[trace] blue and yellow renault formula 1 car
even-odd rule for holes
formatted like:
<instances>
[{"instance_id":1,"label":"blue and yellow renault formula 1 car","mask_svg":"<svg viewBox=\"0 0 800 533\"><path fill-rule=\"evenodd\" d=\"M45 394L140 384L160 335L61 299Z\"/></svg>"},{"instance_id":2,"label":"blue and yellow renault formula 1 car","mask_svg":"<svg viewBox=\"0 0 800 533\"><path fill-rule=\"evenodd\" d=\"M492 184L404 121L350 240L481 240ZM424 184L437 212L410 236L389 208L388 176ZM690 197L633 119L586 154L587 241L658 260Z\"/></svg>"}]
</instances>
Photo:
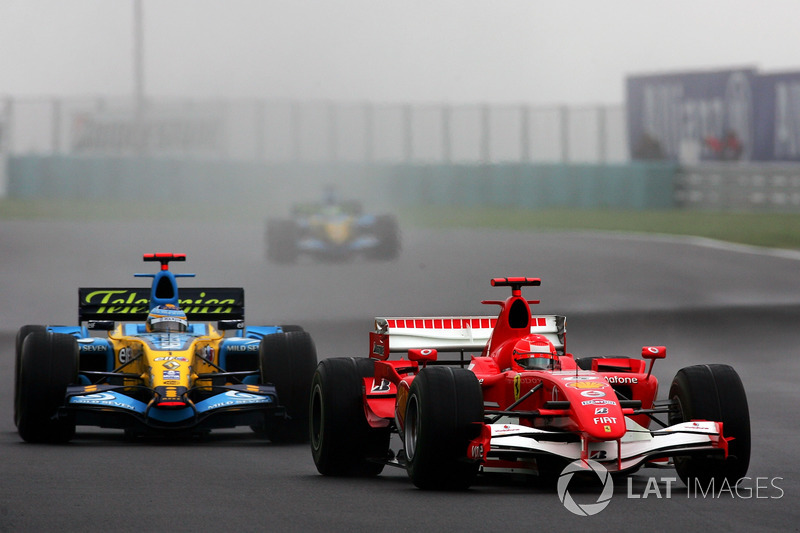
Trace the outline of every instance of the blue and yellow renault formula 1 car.
<instances>
[{"instance_id":1,"label":"blue and yellow renault formula 1 car","mask_svg":"<svg viewBox=\"0 0 800 533\"><path fill-rule=\"evenodd\" d=\"M20 435L27 442L64 442L73 438L77 424L122 429L132 436L147 434L203 434L213 429L249 426L272 440L299 441L307 439L307 401L317 358L312 337L299 326L244 326L244 290L237 288L178 288L176 278L195 275L170 272L169 262L186 260L185 254L144 254L144 260L161 263L160 272L135 276L153 278L151 288L79 288L79 326L23 326L17 333L14 419ZM93 331L107 331L104 336L89 335Z\"/></svg>"},{"instance_id":2,"label":"blue and yellow renault formula 1 car","mask_svg":"<svg viewBox=\"0 0 800 533\"><path fill-rule=\"evenodd\" d=\"M323 203L298 204L293 207L291 217L286 219L270 219L267 223L266 239L268 259L279 264L293 264L301 256L308 256L318 260L340 261L359 256L369 260L389 261L397 258L401 247L399 227L396 218L391 214L376 215L363 213L360 203L352 201L340 202L327 196Z\"/></svg>"}]
</instances>

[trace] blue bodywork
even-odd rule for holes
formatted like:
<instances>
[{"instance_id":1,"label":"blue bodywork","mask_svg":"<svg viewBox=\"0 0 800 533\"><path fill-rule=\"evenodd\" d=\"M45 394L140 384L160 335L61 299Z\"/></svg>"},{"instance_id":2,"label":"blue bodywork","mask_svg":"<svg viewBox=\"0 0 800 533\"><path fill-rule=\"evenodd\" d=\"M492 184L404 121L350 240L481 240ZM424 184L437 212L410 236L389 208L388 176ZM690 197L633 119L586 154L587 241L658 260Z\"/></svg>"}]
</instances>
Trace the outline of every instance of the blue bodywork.
<instances>
[{"instance_id":1,"label":"blue bodywork","mask_svg":"<svg viewBox=\"0 0 800 533\"><path fill-rule=\"evenodd\" d=\"M311 256L320 259L340 260L356 256L363 256L370 259L389 260L396 258L400 249L399 232L395 218L390 215L361 214L361 205L355 202L327 203L321 204L302 204L294 207L291 218L283 220L279 219L269 220L267 226L267 257L278 263L292 263L301 255Z\"/></svg>"},{"instance_id":2,"label":"blue bodywork","mask_svg":"<svg viewBox=\"0 0 800 533\"><path fill-rule=\"evenodd\" d=\"M184 260L186 256L171 254L147 254L144 260L161 261L162 269L155 274L134 274L153 279L146 305L137 289L80 289L81 303L78 326L47 326L48 331L76 338L80 368L77 383L67 387L65 403L59 411L79 424L144 431L155 430L203 430L241 425L257 426L264 423L264 416L283 417L286 410L279 403L276 387L270 383L263 383L259 365L260 342L264 337L285 332L281 326L244 326L242 289L191 289L187 291L194 299L179 301L177 277L194 277L194 274L174 274L166 267L171 260ZM205 379L204 385L197 387L190 380L190 387L172 387L178 392L161 390L171 388L130 384L142 381L142 376L125 373L127 365L141 356L125 361L109 337L92 336L94 329L117 330L115 339L137 338L148 354L164 351L164 369L152 370L166 381L173 372L179 379L178 360L185 366L193 360L172 353L186 353L198 339L209 343L200 345L198 364L217 368L217 372L196 377ZM139 319L155 307L164 304L184 305L187 316L212 316L222 320L217 328L230 332L224 337L212 336L209 323L190 322L185 332L148 332L144 322L123 322L117 327L116 321ZM247 368L227 371L234 353L240 367L246 362ZM165 408L159 402L171 394L177 397Z\"/></svg>"}]
</instances>

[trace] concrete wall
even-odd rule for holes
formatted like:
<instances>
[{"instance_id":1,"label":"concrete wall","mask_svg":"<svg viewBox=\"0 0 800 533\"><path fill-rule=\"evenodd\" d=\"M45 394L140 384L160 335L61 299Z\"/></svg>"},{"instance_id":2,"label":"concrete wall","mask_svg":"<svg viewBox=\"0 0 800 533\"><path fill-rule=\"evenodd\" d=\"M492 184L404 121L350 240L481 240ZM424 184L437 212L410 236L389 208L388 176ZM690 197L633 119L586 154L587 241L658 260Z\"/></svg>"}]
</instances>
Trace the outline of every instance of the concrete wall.
<instances>
[{"instance_id":1,"label":"concrete wall","mask_svg":"<svg viewBox=\"0 0 800 533\"><path fill-rule=\"evenodd\" d=\"M673 164L632 163L628 164L571 164L511 164L484 166L439 165L415 167L397 167L393 185L399 198L406 204L417 203L436 205L489 206L510 206L528 208L576 207L581 208L612 208L631 209L670 208L673 204L673 179L676 168Z\"/></svg>"}]
</instances>

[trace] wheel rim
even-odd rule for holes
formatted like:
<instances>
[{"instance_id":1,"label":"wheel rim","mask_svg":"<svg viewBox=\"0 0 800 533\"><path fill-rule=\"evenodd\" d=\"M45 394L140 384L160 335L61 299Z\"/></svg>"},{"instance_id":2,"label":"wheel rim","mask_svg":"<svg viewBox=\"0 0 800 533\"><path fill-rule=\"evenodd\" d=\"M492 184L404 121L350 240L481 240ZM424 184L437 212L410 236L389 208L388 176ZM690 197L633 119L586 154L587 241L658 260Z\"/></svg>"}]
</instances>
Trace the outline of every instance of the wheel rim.
<instances>
[{"instance_id":1,"label":"wheel rim","mask_svg":"<svg viewBox=\"0 0 800 533\"><path fill-rule=\"evenodd\" d=\"M418 403L415 395L412 395L409 399L406 413L404 437L405 451L407 459L410 460L414 459L416 448L419 429L419 412Z\"/></svg>"},{"instance_id":2,"label":"wheel rim","mask_svg":"<svg viewBox=\"0 0 800 533\"><path fill-rule=\"evenodd\" d=\"M322 399L322 392L319 384L315 384L312 394L311 411L311 433L312 445L315 450L319 450L321 445L324 420L324 405Z\"/></svg>"}]
</instances>

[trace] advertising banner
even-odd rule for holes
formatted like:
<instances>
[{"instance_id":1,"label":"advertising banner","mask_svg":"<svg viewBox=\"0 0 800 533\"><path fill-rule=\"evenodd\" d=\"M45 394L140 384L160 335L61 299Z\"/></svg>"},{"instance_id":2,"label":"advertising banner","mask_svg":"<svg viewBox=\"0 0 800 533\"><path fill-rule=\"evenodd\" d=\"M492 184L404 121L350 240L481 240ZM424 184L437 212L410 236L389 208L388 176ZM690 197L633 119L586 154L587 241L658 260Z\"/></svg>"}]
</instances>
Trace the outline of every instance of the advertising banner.
<instances>
[{"instance_id":1,"label":"advertising banner","mask_svg":"<svg viewBox=\"0 0 800 533\"><path fill-rule=\"evenodd\" d=\"M800 161L800 72L793 72L759 76L756 88L757 109L755 131L755 159L766 161Z\"/></svg>"},{"instance_id":2,"label":"advertising banner","mask_svg":"<svg viewBox=\"0 0 800 533\"><path fill-rule=\"evenodd\" d=\"M143 117L140 121L126 113L98 112L81 112L74 116L71 125L71 153L84 155L94 154L141 155L186 155L215 156L223 154L224 147L223 122L215 116L189 115L175 114Z\"/></svg>"},{"instance_id":3,"label":"advertising banner","mask_svg":"<svg viewBox=\"0 0 800 533\"><path fill-rule=\"evenodd\" d=\"M756 81L756 70L747 68L716 71L661 74L628 77L626 85L627 100L628 143L632 159L666 159L687 162L730 160L748 160L754 157L754 85Z\"/></svg>"}]
</instances>

